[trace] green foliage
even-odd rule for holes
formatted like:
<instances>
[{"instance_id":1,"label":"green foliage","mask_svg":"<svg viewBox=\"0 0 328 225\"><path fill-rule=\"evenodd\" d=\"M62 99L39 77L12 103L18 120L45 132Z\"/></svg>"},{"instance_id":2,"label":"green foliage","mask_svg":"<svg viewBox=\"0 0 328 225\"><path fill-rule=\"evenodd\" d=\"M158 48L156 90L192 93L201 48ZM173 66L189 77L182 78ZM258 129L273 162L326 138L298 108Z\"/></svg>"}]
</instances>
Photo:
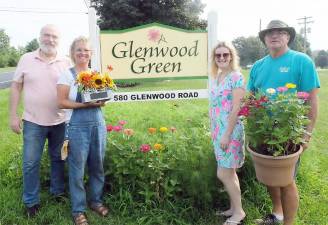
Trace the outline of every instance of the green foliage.
<instances>
[{"instance_id":1,"label":"green foliage","mask_svg":"<svg viewBox=\"0 0 328 225\"><path fill-rule=\"evenodd\" d=\"M17 51L14 47L10 47L10 39L3 29L0 29L0 68L7 67L12 67L16 66L20 57L23 52L22 52L18 49Z\"/></svg>"},{"instance_id":2,"label":"green foliage","mask_svg":"<svg viewBox=\"0 0 328 225\"><path fill-rule=\"evenodd\" d=\"M321 50L321 52L320 50L315 58L315 63L317 67L323 68L328 67L328 52L323 50Z\"/></svg>"},{"instance_id":3,"label":"green foliage","mask_svg":"<svg viewBox=\"0 0 328 225\"><path fill-rule=\"evenodd\" d=\"M233 44L237 50L240 58L240 65L244 67L250 64L252 64L257 60L265 56L266 52L264 45L263 45L258 37L255 37L251 36L246 38L244 37L239 37L233 40Z\"/></svg>"},{"instance_id":4,"label":"green foliage","mask_svg":"<svg viewBox=\"0 0 328 225\"><path fill-rule=\"evenodd\" d=\"M34 39L27 43L25 47L25 52L30 52L34 51L39 48L39 44L36 38L34 38Z\"/></svg>"},{"instance_id":5,"label":"green foliage","mask_svg":"<svg viewBox=\"0 0 328 225\"><path fill-rule=\"evenodd\" d=\"M271 88L267 90L267 93L258 93L255 95L250 94L242 110L245 112L245 132L251 146L257 151L261 153L276 156L286 155L294 152L298 150L296 146L303 143L303 137L306 132L305 128L309 120L307 118L309 106L305 104L305 100L300 97L302 94L308 97L308 93L300 92L295 94L295 89L291 88L283 87L276 90Z\"/></svg>"},{"instance_id":6,"label":"green foliage","mask_svg":"<svg viewBox=\"0 0 328 225\"><path fill-rule=\"evenodd\" d=\"M304 48L304 36L303 38L301 34L296 33L295 40L288 46L292 49L300 52L304 52L305 51ZM306 51L305 53L311 57L312 53L311 51L310 44L308 41L305 41Z\"/></svg>"},{"instance_id":7,"label":"green foliage","mask_svg":"<svg viewBox=\"0 0 328 225\"><path fill-rule=\"evenodd\" d=\"M102 30L111 29L123 29L154 22L157 22L185 29L205 29L207 25L205 20L199 20L199 16L202 12L205 5L199 0L158 0L154 1L148 0L91 0L91 4L95 7L99 16L100 16L99 25Z\"/></svg>"}]
</instances>

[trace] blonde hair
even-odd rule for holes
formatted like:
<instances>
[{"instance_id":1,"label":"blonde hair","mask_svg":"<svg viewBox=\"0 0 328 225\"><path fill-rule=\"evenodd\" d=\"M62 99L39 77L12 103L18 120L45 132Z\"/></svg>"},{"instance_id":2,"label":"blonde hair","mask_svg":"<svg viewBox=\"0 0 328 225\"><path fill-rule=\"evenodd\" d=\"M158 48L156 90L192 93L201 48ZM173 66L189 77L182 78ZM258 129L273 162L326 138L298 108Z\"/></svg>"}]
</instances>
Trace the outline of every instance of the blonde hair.
<instances>
[{"instance_id":1,"label":"blonde hair","mask_svg":"<svg viewBox=\"0 0 328 225\"><path fill-rule=\"evenodd\" d=\"M219 69L215 61L215 50L221 47L227 48L229 50L231 58L231 60L229 64L232 70L234 71L238 71L240 70L239 61L239 56L238 56L236 48L229 42L221 41L223 42L220 42L213 48L211 58L211 74L214 78L217 76Z\"/></svg>"},{"instance_id":2,"label":"blonde hair","mask_svg":"<svg viewBox=\"0 0 328 225\"><path fill-rule=\"evenodd\" d=\"M74 51L77 43L81 42L87 44L91 45L90 44L89 39L83 36L78 36L80 37L75 38L72 43L70 47L70 57L74 64L76 63L74 57Z\"/></svg>"}]
</instances>

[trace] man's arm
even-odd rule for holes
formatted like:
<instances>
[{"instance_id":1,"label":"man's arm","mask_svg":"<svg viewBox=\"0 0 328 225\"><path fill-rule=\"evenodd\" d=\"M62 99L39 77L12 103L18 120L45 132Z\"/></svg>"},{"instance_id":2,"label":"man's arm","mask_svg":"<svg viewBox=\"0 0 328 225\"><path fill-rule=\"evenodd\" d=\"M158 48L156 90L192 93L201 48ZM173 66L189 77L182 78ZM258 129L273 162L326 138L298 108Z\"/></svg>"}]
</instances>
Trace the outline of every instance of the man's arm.
<instances>
[{"instance_id":1,"label":"man's arm","mask_svg":"<svg viewBox=\"0 0 328 225\"><path fill-rule=\"evenodd\" d=\"M306 142L309 142L313 129L314 128L318 113L318 97L317 95L319 90L318 88L314 88L309 94L308 103L310 107L310 110L308 116L310 120L306 130L307 130L308 134L305 134L304 138ZM303 146L304 150L305 149L308 147L308 143L305 143Z\"/></svg>"},{"instance_id":2,"label":"man's arm","mask_svg":"<svg viewBox=\"0 0 328 225\"><path fill-rule=\"evenodd\" d=\"M13 81L11 86L10 101L10 110L9 108L10 116L10 126L13 132L20 134L21 132L21 119L18 115L17 113L17 109L19 104L21 92L23 87L23 84L18 82Z\"/></svg>"}]
</instances>

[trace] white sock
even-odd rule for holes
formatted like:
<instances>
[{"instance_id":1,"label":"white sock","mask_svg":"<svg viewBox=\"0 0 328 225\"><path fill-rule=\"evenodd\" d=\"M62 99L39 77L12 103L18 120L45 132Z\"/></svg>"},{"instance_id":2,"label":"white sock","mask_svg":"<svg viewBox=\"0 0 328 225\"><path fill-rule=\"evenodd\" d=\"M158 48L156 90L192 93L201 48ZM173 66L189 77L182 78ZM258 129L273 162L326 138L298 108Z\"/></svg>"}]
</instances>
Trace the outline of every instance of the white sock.
<instances>
[{"instance_id":1,"label":"white sock","mask_svg":"<svg viewBox=\"0 0 328 225\"><path fill-rule=\"evenodd\" d=\"M279 221L283 221L284 218L282 214L272 213Z\"/></svg>"}]
</instances>

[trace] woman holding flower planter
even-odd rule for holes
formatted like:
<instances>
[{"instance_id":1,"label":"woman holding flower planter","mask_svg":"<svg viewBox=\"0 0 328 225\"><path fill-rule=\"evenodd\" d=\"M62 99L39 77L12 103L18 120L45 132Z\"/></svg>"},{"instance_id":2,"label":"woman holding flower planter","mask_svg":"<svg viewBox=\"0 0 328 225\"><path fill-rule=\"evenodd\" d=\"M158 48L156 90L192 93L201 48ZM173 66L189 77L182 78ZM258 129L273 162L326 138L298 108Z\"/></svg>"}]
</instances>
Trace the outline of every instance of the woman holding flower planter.
<instances>
[{"instance_id":1,"label":"woman holding flower planter","mask_svg":"<svg viewBox=\"0 0 328 225\"><path fill-rule=\"evenodd\" d=\"M284 130L293 130L287 135L282 135L278 138L268 140L264 137L257 138L268 145L278 143L277 139L281 139L285 137L288 144L302 144L304 149L306 149L316 120L318 107L317 98L317 94L320 84L316 70L313 61L305 54L289 49L288 44L292 43L295 37L296 33L294 28L279 20L272 20L265 29L259 32L259 39L268 47L269 54L255 63L251 70L248 88L253 94L268 92L269 97L273 95L277 92L276 98L282 98L286 97L285 91L297 91L304 94L299 94L300 99L305 97L304 91L308 93L308 98L307 103L310 109L308 114L309 122L307 126L302 126L298 129L299 124L288 121L280 125L279 120L275 115L273 109L277 108L278 104L284 103L279 109L283 109L288 105L282 101L270 101L270 99L265 99L270 104L264 103L270 107L270 116L275 119L276 124L272 124L271 128L276 128L279 126L284 126L288 129L273 129L273 132L278 133ZM280 186L266 185L273 203L273 207L272 212L261 219L255 220L259 224L275 224L283 222L286 225L293 225L296 216L298 207L298 191L295 181L291 176L291 182ZM289 135L295 133L294 131L300 130L303 132L304 128L307 130L301 134L301 139L296 135ZM292 109L288 109L277 115L281 117L283 114L292 113ZM295 163L292 174L295 178L297 166ZM247 134L249 143L254 145L251 136ZM300 104L291 104L286 100L289 105L302 108ZM298 114L294 118L303 116L301 109ZM257 130L262 129L257 123ZM301 143L302 135L305 142ZM258 107L262 107L263 100ZM274 148L270 151L276 151ZM266 127L269 124L265 123ZM249 126L248 122L245 123Z\"/></svg>"},{"instance_id":2,"label":"woman holding flower planter","mask_svg":"<svg viewBox=\"0 0 328 225\"><path fill-rule=\"evenodd\" d=\"M69 169L69 183L73 220L75 224L84 225L88 224L85 214L87 203L86 194L84 186L84 170L87 164L89 177L88 183L89 185L89 204L90 208L101 216L107 216L108 210L103 204L102 197L104 182L104 174L103 163L106 145L106 128L105 123L101 109L104 105L103 101L96 102L82 103L81 93L78 90L78 86L76 81L77 74L89 70L88 66L91 58L91 53L89 41L83 37L79 37L74 40L71 46L70 51L71 58L75 65L74 67L64 73L58 81L57 86L58 104L60 108L67 109L67 132L69 143L68 161Z\"/></svg>"},{"instance_id":3,"label":"woman holding flower planter","mask_svg":"<svg viewBox=\"0 0 328 225\"><path fill-rule=\"evenodd\" d=\"M226 211L218 212L221 216L230 217L225 221L224 225L242 224L243 220L246 215L242 207L240 187L238 177L236 173L236 169L241 167L244 162L244 131L243 126L238 117L238 113L240 109L241 101L245 94L244 79L242 74L238 72L239 66L239 59L235 49L231 44L225 42L221 42L213 49L212 64L212 79L210 91L210 114L212 138L217 162L217 176L222 182L230 198L230 209Z\"/></svg>"}]
</instances>

